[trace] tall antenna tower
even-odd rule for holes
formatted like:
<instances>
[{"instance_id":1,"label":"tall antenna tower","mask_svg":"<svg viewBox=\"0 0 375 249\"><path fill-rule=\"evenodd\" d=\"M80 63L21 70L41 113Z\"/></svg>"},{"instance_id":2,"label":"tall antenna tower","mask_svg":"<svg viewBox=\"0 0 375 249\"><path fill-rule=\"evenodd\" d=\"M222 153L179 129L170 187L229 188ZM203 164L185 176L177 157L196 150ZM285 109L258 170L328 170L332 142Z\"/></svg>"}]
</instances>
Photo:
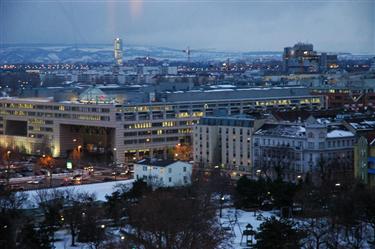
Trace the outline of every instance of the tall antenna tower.
<instances>
[{"instance_id":1,"label":"tall antenna tower","mask_svg":"<svg viewBox=\"0 0 375 249\"><path fill-rule=\"evenodd\" d=\"M191 51L190 47L188 47L185 49L181 51L187 54L187 59L189 63L190 61L190 56L192 51Z\"/></svg>"}]
</instances>

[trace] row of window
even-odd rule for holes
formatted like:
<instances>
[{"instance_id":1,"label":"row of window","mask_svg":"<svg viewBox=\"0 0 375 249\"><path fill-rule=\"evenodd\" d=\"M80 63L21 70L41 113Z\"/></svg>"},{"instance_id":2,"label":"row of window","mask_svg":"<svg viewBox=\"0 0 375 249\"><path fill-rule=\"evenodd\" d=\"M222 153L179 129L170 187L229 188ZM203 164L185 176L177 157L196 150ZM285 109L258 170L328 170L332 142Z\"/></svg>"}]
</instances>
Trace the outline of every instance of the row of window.
<instances>
[{"instance_id":1,"label":"row of window","mask_svg":"<svg viewBox=\"0 0 375 249\"><path fill-rule=\"evenodd\" d=\"M156 138L136 139L124 140L124 144L126 145L133 144L140 144L155 143L170 142L177 141L181 138L177 137L166 137L168 138L161 137L163 138Z\"/></svg>"},{"instance_id":2,"label":"row of window","mask_svg":"<svg viewBox=\"0 0 375 249\"><path fill-rule=\"evenodd\" d=\"M39 112L34 112L16 111L12 110L8 111L4 110L0 110L0 115L5 115L26 116L33 116L49 118L56 118L77 119L81 120L100 121L110 121L110 117L108 116L93 115L79 114L69 114L59 113ZM52 124L52 123L53 122L49 123Z\"/></svg>"},{"instance_id":3,"label":"row of window","mask_svg":"<svg viewBox=\"0 0 375 249\"><path fill-rule=\"evenodd\" d=\"M40 105L21 103L0 103L0 107L6 108L21 109L28 109L49 110L69 111L84 112L96 112L109 113L111 109L107 108L88 107L84 106L75 106L55 105Z\"/></svg>"},{"instance_id":4,"label":"row of window","mask_svg":"<svg viewBox=\"0 0 375 249\"><path fill-rule=\"evenodd\" d=\"M28 130L30 131L39 132L37 131L44 132L53 132L53 128L49 127L39 126L28 126Z\"/></svg>"}]
</instances>

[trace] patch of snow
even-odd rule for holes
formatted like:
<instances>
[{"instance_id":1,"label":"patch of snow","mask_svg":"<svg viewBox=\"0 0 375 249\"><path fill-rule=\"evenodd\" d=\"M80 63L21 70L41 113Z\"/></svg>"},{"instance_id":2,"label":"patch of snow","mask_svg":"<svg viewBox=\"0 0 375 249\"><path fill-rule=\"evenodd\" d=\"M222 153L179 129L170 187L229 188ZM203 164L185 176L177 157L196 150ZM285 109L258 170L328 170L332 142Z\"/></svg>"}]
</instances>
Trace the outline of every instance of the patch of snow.
<instances>
[{"instance_id":1,"label":"patch of snow","mask_svg":"<svg viewBox=\"0 0 375 249\"><path fill-rule=\"evenodd\" d=\"M48 56L48 58L52 60L57 60L55 61L59 60L59 57L55 54L57 53L50 53L46 56Z\"/></svg>"},{"instance_id":2,"label":"patch of snow","mask_svg":"<svg viewBox=\"0 0 375 249\"><path fill-rule=\"evenodd\" d=\"M351 137L355 135L352 132L343 130L333 130L327 133L327 135L328 138L332 138L347 137Z\"/></svg>"},{"instance_id":3,"label":"patch of snow","mask_svg":"<svg viewBox=\"0 0 375 249\"><path fill-rule=\"evenodd\" d=\"M258 232L260 224L264 222L266 218L270 218L272 216L277 216L271 212L259 211L256 212L256 216L254 216L254 212L250 212L232 208L227 209L223 209L223 214L221 220L220 220L223 227L229 228L233 229L231 231L234 235L230 242L233 248L236 249L248 248L246 245L246 237L244 236L241 245L242 234L248 224L251 224L253 230ZM257 242L253 237L253 243ZM234 221L237 219L237 222Z\"/></svg>"},{"instance_id":4,"label":"patch of snow","mask_svg":"<svg viewBox=\"0 0 375 249\"><path fill-rule=\"evenodd\" d=\"M86 192L91 194L95 194L96 197L98 201L106 201L105 196L108 195L112 194L114 191L116 186L120 184L124 184L129 185L130 188L134 181L134 179L130 179L132 180L114 181L101 183L89 184L76 185L72 186L67 186L43 190L41 191L54 191L59 190L74 189L74 191L81 192ZM26 205L25 208L34 208L37 206L36 199L38 192L38 190L32 190L28 191L23 192L27 194L28 194L29 200Z\"/></svg>"}]
</instances>

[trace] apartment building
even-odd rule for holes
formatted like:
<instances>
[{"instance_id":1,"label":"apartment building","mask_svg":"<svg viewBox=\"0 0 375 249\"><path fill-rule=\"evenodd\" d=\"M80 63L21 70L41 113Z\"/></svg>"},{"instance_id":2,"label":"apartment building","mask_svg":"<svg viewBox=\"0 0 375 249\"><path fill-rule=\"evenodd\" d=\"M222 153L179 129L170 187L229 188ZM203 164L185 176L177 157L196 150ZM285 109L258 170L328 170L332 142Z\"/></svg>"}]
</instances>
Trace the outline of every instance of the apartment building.
<instances>
[{"instance_id":1,"label":"apartment building","mask_svg":"<svg viewBox=\"0 0 375 249\"><path fill-rule=\"evenodd\" d=\"M355 143L355 134L339 123L327 123L313 117L309 117L305 122L280 122L266 123L257 131L253 134L253 154L254 176L259 175L263 175L275 178L278 174L286 180L293 182L305 177L308 172L313 176L318 176L324 169L324 174L328 177L336 179L340 179L353 175L353 146Z\"/></svg>"},{"instance_id":2,"label":"apartment building","mask_svg":"<svg viewBox=\"0 0 375 249\"><path fill-rule=\"evenodd\" d=\"M358 140L354 147L354 176L360 181L364 184L369 185L367 186L375 187L375 136L361 136Z\"/></svg>"}]
</instances>

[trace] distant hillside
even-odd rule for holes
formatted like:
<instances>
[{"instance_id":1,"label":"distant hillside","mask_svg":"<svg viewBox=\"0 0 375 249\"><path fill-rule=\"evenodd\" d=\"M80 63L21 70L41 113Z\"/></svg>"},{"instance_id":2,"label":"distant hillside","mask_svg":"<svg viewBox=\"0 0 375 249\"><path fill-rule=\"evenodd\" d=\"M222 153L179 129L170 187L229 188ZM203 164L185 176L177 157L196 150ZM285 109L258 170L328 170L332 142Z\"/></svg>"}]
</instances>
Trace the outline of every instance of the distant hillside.
<instances>
[{"instance_id":1,"label":"distant hillside","mask_svg":"<svg viewBox=\"0 0 375 249\"><path fill-rule=\"evenodd\" d=\"M85 63L102 62L104 63L113 61L113 56L112 45L81 45L77 46L69 45L3 45L0 49L0 64L11 63ZM277 59L281 59L281 52L228 52L212 50L194 50L193 48L190 56L192 61L222 61L228 58L232 60L244 59L249 60L262 57L269 57ZM161 60L182 61L187 60L187 55L182 50L162 47L142 46L125 46L124 53L125 60L137 57L142 57L149 56Z\"/></svg>"}]
</instances>

